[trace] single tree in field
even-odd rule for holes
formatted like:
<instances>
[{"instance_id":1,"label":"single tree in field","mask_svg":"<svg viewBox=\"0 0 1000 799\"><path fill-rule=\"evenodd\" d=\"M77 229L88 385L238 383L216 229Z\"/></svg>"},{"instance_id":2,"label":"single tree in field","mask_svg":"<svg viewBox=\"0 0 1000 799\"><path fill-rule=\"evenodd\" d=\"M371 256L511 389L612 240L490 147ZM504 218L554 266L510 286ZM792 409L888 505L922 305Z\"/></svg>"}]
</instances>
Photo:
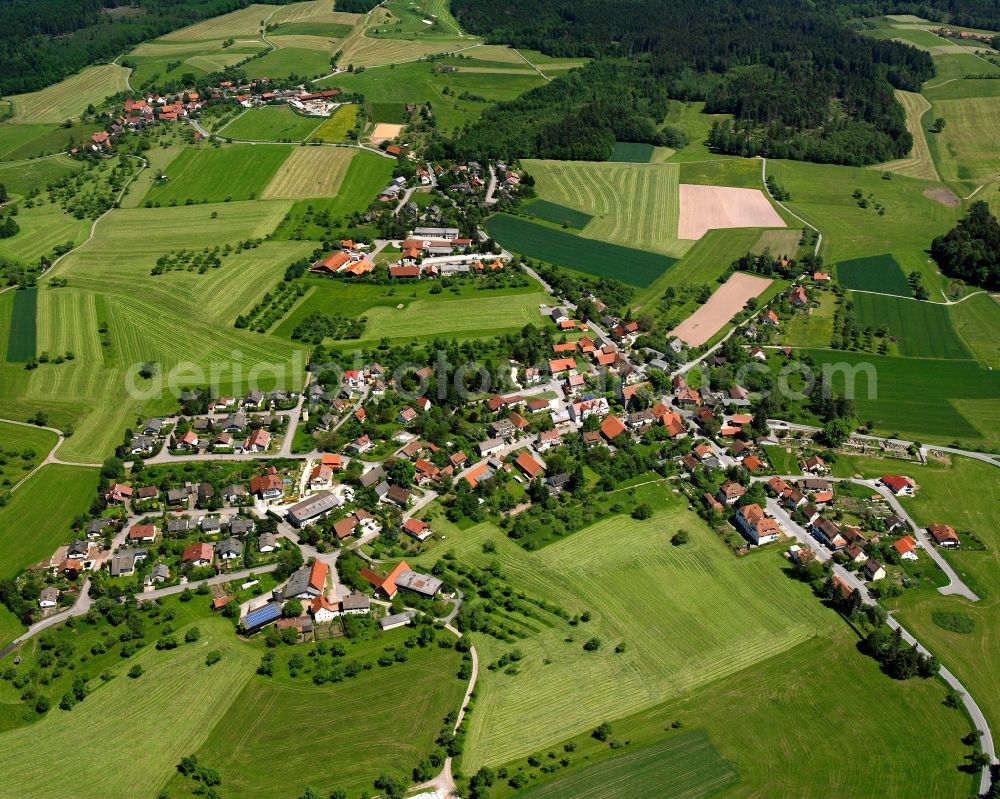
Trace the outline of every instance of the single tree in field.
<instances>
[{"instance_id":1,"label":"single tree in field","mask_svg":"<svg viewBox=\"0 0 1000 799\"><path fill-rule=\"evenodd\" d=\"M946 120L941 117L937 117L933 122L931 128L931 132L938 133L942 132L946 124Z\"/></svg>"}]
</instances>

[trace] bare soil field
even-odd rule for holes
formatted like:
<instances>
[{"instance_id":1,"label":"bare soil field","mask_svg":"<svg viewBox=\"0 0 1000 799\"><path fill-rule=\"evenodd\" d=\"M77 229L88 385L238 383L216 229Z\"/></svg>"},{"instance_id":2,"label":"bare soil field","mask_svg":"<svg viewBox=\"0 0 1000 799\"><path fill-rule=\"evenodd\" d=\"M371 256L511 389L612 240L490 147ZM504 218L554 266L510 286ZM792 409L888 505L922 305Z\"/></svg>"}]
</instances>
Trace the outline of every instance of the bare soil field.
<instances>
[{"instance_id":1,"label":"bare soil field","mask_svg":"<svg viewBox=\"0 0 1000 799\"><path fill-rule=\"evenodd\" d=\"M405 125L388 123L377 123L372 133L370 139L372 144L377 145L394 138L400 134Z\"/></svg>"},{"instance_id":2,"label":"bare soil field","mask_svg":"<svg viewBox=\"0 0 1000 799\"><path fill-rule=\"evenodd\" d=\"M736 273L714 292L708 301L671 332L690 346L699 346L707 341L716 333L737 313L743 308L748 299L758 296L771 284L771 280L761 277L744 273Z\"/></svg>"},{"instance_id":3,"label":"bare soil field","mask_svg":"<svg viewBox=\"0 0 1000 799\"><path fill-rule=\"evenodd\" d=\"M960 203L959 198L947 188L941 187L942 188L926 189L923 193L923 195L947 207L958 207Z\"/></svg>"},{"instance_id":4,"label":"bare soil field","mask_svg":"<svg viewBox=\"0 0 1000 799\"><path fill-rule=\"evenodd\" d=\"M680 210L678 228L678 238L684 240L698 240L709 230L747 227L780 228L787 226L761 191L757 189L688 184L679 184Z\"/></svg>"}]
</instances>

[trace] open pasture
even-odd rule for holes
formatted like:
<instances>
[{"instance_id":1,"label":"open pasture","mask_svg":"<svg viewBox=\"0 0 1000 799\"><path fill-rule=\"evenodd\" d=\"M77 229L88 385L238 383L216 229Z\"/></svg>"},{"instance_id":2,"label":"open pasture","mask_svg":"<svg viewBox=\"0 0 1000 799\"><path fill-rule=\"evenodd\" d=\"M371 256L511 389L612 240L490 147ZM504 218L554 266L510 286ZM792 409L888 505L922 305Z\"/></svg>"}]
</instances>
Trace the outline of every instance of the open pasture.
<instances>
[{"instance_id":1,"label":"open pasture","mask_svg":"<svg viewBox=\"0 0 1000 799\"><path fill-rule=\"evenodd\" d=\"M742 273L736 273L714 292L707 302L702 305L680 325L670 333L693 347L700 346L709 340L743 309L750 298L760 296L773 281L759 276Z\"/></svg>"},{"instance_id":2,"label":"open pasture","mask_svg":"<svg viewBox=\"0 0 1000 799\"><path fill-rule=\"evenodd\" d=\"M884 254L840 262L836 266L836 277L841 286L851 290L868 291L907 297L912 296L912 291L901 268L891 254Z\"/></svg>"},{"instance_id":3,"label":"open pasture","mask_svg":"<svg viewBox=\"0 0 1000 799\"><path fill-rule=\"evenodd\" d=\"M751 249L753 254L760 254L766 251L777 257L783 256L793 258L798 250L803 231L799 229L774 230L762 231L757 241Z\"/></svg>"},{"instance_id":4,"label":"open pasture","mask_svg":"<svg viewBox=\"0 0 1000 799\"><path fill-rule=\"evenodd\" d=\"M128 70L112 63L85 68L80 72L58 83L35 92L7 97L13 107L12 121L18 123L60 122L78 116L84 112L89 104L100 106L108 96L125 90Z\"/></svg>"},{"instance_id":5,"label":"open pasture","mask_svg":"<svg viewBox=\"0 0 1000 799\"><path fill-rule=\"evenodd\" d=\"M784 227L785 223L764 194L758 189L686 184L679 184L680 209L677 235L679 239L698 240L710 229L724 229L746 227L764 227L775 228Z\"/></svg>"},{"instance_id":6,"label":"open pasture","mask_svg":"<svg viewBox=\"0 0 1000 799\"><path fill-rule=\"evenodd\" d=\"M956 331L952 322L951 307L941 304L918 301L902 297L892 297L858 292L851 297L861 327L886 328L891 336L897 339L898 354L907 357L932 358L969 359L971 355Z\"/></svg>"},{"instance_id":7,"label":"open pasture","mask_svg":"<svg viewBox=\"0 0 1000 799\"><path fill-rule=\"evenodd\" d=\"M28 795L40 799L53 799L71 794L82 799L123 799L157 795L169 780L180 758L198 750L210 733L214 720L224 714L253 672L259 658L253 648L239 642L226 620L205 618L197 623L203 634L199 642L161 653L150 646L131 659L122 659L110 669L115 677L105 685L95 680L93 693L70 713L55 709L35 724L0 733L0 762L18 764L16 786L7 781L0 793L5 798ZM223 654L221 660L209 668L204 658L211 648ZM143 666L144 673L140 679L129 679L125 674L134 663ZM60 755L71 745L78 756L71 761ZM155 733L151 733L150 720L157 719ZM91 732L81 737L81 725Z\"/></svg>"},{"instance_id":8,"label":"open pasture","mask_svg":"<svg viewBox=\"0 0 1000 799\"><path fill-rule=\"evenodd\" d=\"M364 336L365 341L377 341L382 338L411 340L415 337L454 336L460 338L484 337L521 329L526 325L541 325L543 321L538 309L539 305L548 301L549 296L541 292L534 292L492 296L471 296L453 300L417 300L410 303L402 310L384 306L373 308L365 314L368 320Z\"/></svg>"},{"instance_id":9,"label":"open pasture","mask_svg":"<svg viewBox=\"0 0 1000 799\"><path fill-rule=\"evenodd\" d=\"M242 68L249 79L264 78L282 79L294 76L305 79L320 77L329 73L331 69L330 60L333 48L332 42L327 51L313 47L283 46L259 59L252 60Z\"/></svg>"},{"instance_id":10,"label":"open pasture","mask_svg":"<svg viewBox=\"0 0 1000 799\"><path fill-rule=\"evenodd\" d=\"M703 731L698 730L666 739L656 744L630 750L626 753L586 767L574 773L549 781L518 794L518 799L696 799L714 794L738 780L738 774L719 754Z\"/></svg>"},{"instance_id":11,"label":"open pasture","mask_svg":"<svg viewBox=\"0 0 1000 799\"><path fill-rule=\"evenodd\" d=\"M14 486L26 477L48 454L58 441L56 434L51 431L31 426L0 421L0 452L4 457L0 459L0 496L5 495Z\"/></svg>"},{"instance_id":12,"label":"open pasture","mask_svg":"<svg viewBox=\"0 0 1000 799\"><path fill-rule=\"evenodd\" d=\"M342 105L327 119L322 122L319 127L314 130L309 138L313 141L331 142L346 142L348 132L354 129L358 115L358 106L354 103Z\"/></svg>"},{"instance_id":13,"label":"open pasture","mask_svg":"<svg viewBox=\"0 0 1000 799\"><path fill-rule=\"evenodd\" d=\"M672 164L634 164L606 162L564 162L524 159L524 168L535 178L538 197L589 214L593 218L583 231L583 236L633 248L678 257L688 250L690 242L678 242L677 232L678 214L678 167Z\"/></svg>"},{"instance_id":14,"label":"open pasture","mask_svg":"<svg viewBox=\"0 0 1000 799\"><path fill-rule=\"evenodd\" d=\"M165 178L149 188L144 201L162 205L176 204L183 205L189 198L196 203L248 200L261 193L293 150L292 146L276 145L246 145L234 144L221 147L186 148L165 170Z\"/></svg>"},{"instance_id":15,"label":"open pasture","mask_svg":"<svg viewBox=\"0 0 1000 799\"><path fill-rule=\"evenodd\" d=\"M985 294L979 294L949 307L951 318L956 330L977 359L984 365L996 369L1000 368L1000 304L995 297Z\"/></svg>"},{"instance_id":16,"label":"open pasture","mask_svg":"<svg viewBox=\"0 0 1000 799\"><path fill-rule=\"evenodd\" d=\"M78 143L87 138L100 126L92 122L74 122L68 128L65 123L57 125L51 123L43 124L0 124L0 158L9 161L19 161L68 151L71 142Z\"/></svg>"},{"instance_id":17,"label":"open pasture","mask_svg":"<svg viewBox=\"0 0 1000 799\"><path fill-rule=\"evenodd\" d=\"M353 148L323 147L298 147L281 166L264 191L261 196L265 198L286 198L295 199L313 197L329 197L337 194L353 158L358 151Z\"/></svg>"},{"instance_id":18,"label":"open pasture","mask_svg":"<svg viewBox=\"0 0 1000 799\"><path fill-rule=\"evenodd\" d=\"M532 625L540 628L515 644L524 654L515 676L480 669L476 712L472 714L462 769L505 763L591 729L605 719L614 720L717 681L830 630L837 621L812 599L805 587L781 576L777 554L737 560L693 513L667 493L667 507L641 523L624 516L612 517L534 552L526 552L491 525L483 524L460 532L439 521L458 557L477 566L498 559L510 587L557 604L573 615L589 610L594 618L579 630L537 619ZM490 663L512 646L477 634L475 640L481 663ZM689 532L690 542L682 547L670 547L669 537L681 527ZM584 652L581 642L593 636L604 642L598 651ZM497 552L485 557L480 549L484 540L494 541ZM627 645L621 654L613 651L619 641Z\"/></svg>"},{"instance_id":19,"label":"open pasture","mask_svg":"<svg viewBox=\"0 0 1000 799\"><path fill-rule=\"evenodd\" d=\"M930 240L950 229L959 217L959 211L925 195L925 190L942 188L940 184L894 174L891 180L885 180L878 171L862 168L768 160L768 171L792 197L785 205L824 233L820 253L829 264L873 256L879 253L890 253L906 274L914 270L921 272L928 290L934 293L941 284L941 278L925 252ZM861 207L860 201L853 196L855 191L860 191L867 207ZM883 208L884 213L878 213L875 202Z\"/></svg>"},{"instance_id":20,"label":"open pasture","mask_svg":"<svg viewBox=\"0 0 1000 799\"><path fill-rule=\"evenodd\" d=\"M216 132L219 136L239 140L262 141L289 141L298 142L306 139L327 120L319 117L308 117L295 113L287 104L250 109L233 120Z\"/></svg>"},{"instance_id":21,"label":"open pasture","mask_svg":"<svg viewBox=\"0 0 1000 799\"><path fill-rule=\"evenodd\" d=\"M934 103L933 115L946 119L946 127L940 134L932 134L932 152L936 152L938 167L944 181L955 181L969 187L963 194L970 192L981 183L995 179L1000 169L1000 152L995 145L996 132L1000 127L1000 97L993 96L953 100L939 100Z\"/></svg>"},{"instance_id":22,"label":"open pasture","mask_svg":"<svg viewBox=\"0 0 1000 799\"><path fill-rule=\"evenodd\" d=\"M670 268L677 260L672 258L576 235L506 214L498 214L490 218L485 225L487 232L504 246L527 257L537 259L593 275L611 277L634 286L647 287Z\"/></svg>"},{"instance_id":23,"label":"open pasture","mask_svg":"<svg viewBox=\"0 0 1000 799\"><path fill-rule=\"evenodd\" d=\"M898 435L916 440L946 444L956 440L964 446L996 446L1000 439L997 431L1000 417L1000 374L982 368L973 360L917 360L910 358L827 350L804 350L812 356L820 370L830 369L832 386L836 392L854 399L858 417L865 422L872 421L877 432ZM969 403L974 403L975 413L966 412Z\"/></svg>"},{"instance_id":24,"label":"open pasture","mask_svg":"<svg viewBox=\"0 0 1000 799\"><path fill-rule=\"evenodd\" d=\"M49 555L70 537L70 526L76 516L87 511L94 498L99 478L99 469L50 464L43 467L16 490L7 504L0 508L0 543L4 549L0 559L0 577L11 577L30 565Z\"/></svg>"},{"instance_id":25,"label":"open pasture","mask_svg":"<svg viewBox=\"0 0 1000 799\"><path fill-rule=\"evenodd\" d=\"M410 659L389 669L377 667L354 680L318 687L276 673L273 678L252 676L240 692L227 692L232 702L210 730L197 754L200 760L218 767L227 796L233 799L272 799L278 790L298 797L309 785L324 797L337 788L349 790L352 796L371 787L372 780L381 772L407 772L432 749L445 715L458 709L467 683L456 678L459 654L437 647L407 650ZM288 733L277 740L258 731L276 724ZM392 634L399 643L409 634L403 629ZM335 753L331 759L316 756L317 750ZM267 777L261 778L260 763L268 762ZM256 657L258 650L246 647Z\"/></svg>"},{"instance_id":26,"label":"open pasture","mask_svg":"<svg viewBox=\"0 0 1000 799\"><path fill-rule=\"evenodd\" d=\"M37 187L45 185L82 170L81 164L65 154L49 158L13 163L0 163L0 179L10 194L23 195Z\"/></svg>"}]
</instances>

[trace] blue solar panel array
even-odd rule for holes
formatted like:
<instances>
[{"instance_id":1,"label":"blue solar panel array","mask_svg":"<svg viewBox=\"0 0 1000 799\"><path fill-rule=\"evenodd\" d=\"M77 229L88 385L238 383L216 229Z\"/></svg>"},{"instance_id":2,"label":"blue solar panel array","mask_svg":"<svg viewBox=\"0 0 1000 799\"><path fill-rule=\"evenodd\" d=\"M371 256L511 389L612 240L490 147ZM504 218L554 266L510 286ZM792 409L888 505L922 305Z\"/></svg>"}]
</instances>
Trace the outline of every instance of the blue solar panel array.
<instances>
[{"instance_id":1,"label":"blue solar panel array","mask_svg":"<svg viewBox=\"0 0 1000 799\"><path fill-rule=\"evenodd\" d=\"M244 620L244 626L248 628L252 628L276 619L281 615L281 606L277 603L270 603L247 614Z\"/></svg>"}]
</instances>

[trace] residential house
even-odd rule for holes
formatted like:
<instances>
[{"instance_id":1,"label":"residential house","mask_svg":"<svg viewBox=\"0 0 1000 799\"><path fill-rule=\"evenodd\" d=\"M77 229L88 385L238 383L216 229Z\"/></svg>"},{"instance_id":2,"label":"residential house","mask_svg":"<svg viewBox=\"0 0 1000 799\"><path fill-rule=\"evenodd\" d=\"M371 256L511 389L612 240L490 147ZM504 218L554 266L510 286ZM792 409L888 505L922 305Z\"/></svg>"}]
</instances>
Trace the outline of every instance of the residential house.
<instances>
[{"instance_id":1,"label":"residential house","mask_svg":"<svg viewBox=\"0 0 1000 799\"><path fill-rule=\"evenodd\" d=\"M189 430L176 438L175 445L175 449L186 450L196 450L199 445L199 437L193 430Z\"/></svg>"},{"instance_id":2,"label":"residential house","mask_svg":"<svg viewBox=\"0 0 1000 799\"><path fill-rule=\"evenodd\" d=\"M49 586L42 589L39 596L38 606L42 609L48 609L56 607L58 603L59 592L57 588L52 586Z\"/></svg>"},{"instance_id":3,"label":"residential house","mask_svg":"<svg viewBox=\"0 0 1000 799\"><path fill-rule=\"evenodd\" d=\"M387 631L401 627L406 626L416 614L415 611L408 610L398 614L388 615L378 620L380 627L383 631Z\"/></svg>"},{"instance_id":4,"label":"residential house","mask_svg":"<svg viewBox=\"0 0 1000 799\"><path fill-rule=\"evenodd\" d=\"M340 615L340 611L339 604L333 604L324 596L320 595L313 598L308 609L317 624L325 624L332 621Z\"/></svg>"},{"instance_id":5,"label":"residential house","mask_svg":"<svg viewBox=\"0 0 1000 799\"><path fill-rule=\"evenodd\" d=\"M906 535L894 542L893 546L897 553L901 559L914 561L918 559L916 539L911 535Z\"/></svg>"},{"instance_id":6,"label":"residential house","mask_svg":"<svg viewBox=\"0 0 1000 799\"><path fill-rule=\"evenodd\" d=\"M324 595L329 571L329 565L323 561L315 560L310 564L304 565L294 572L283 587L275 590L282 600L297 599L310 600L315 597Z\"/></svg>"},{"instance_id":7,"label":"residential house","mask_svg":"<svg viewBox=\"0 0 1000 799\"><path fill-rule=\"evenodd\" d=\"M893 492L894 495L899 496L903 495L908 496L912 496L915 492L917 485L912 479L906 476L886 474L882 476L878 482Z\"/></svg>"},{"instance_id":8,"label":"residential house","mask_svg":"<svg viewBox=\"0 0 1000 799\"><path fill-rule=\"evenodd\" d=\"M340 605L341 613L345 615L355 615L368 614L370 611L370 598L366 595L357 590L353 590L346 597L341 600Z\"/></svg>"},{"instance_id":9,"label":"residential house","mask_svg":"<svg viewBox=\"0 0 1000 799\"><path fill-rule=\"evenodd\" d=\"M476 445L476 452L482 457L487 457L502 450L506 443L501 439L495 438L493 439L489 439Z\"/></svg>"},{"instance_id":10,"label":"residential house","mask_svg":"<svg viewBox=\"0 0 1000 799\"><path fill-rule=\"evenodd\" d=\"M133 494L133 489L129 486L117 483L112 483L106 490L104 494L105 501L111 504L121 504L131 499Z\"/></svg>"},{"instance_id":11,"label":"residential house","mask_svg":"<svg viewBox=\"0 0 1000 799\"><path fill-rule=\"evenodd\" d=\"M270 467L265 474L252 477L250 483L250 489L251 493L257 495L261 500L269 501L281 498L284 493L284 486L281 478L277 473L274 467Z\"/></svg>"},{"instance_id":12,"label":"residential house","mask_svg":"<svg viewBox=\"0 0 1000 799\"><path fill-rule=\"evenodd\" d=\"M138 542L145 543L151 543L155 542L157 535L157 531L155 525L149 524L140 524L131 526L127 535L127 539L129 543L134 543Z\"/></svg>"},{"instance_id":13,"label":"residential house","mask_svg":"<svg viewBox=\"0 0 1000 799\"><path fill-rule=\"evenodd\" d=\"M865 552L857 543L850 543L844 550L845 554L855 563L862 563L868 560L869 556Z\"/></svg>"},{"instance_id":14,"label":"residential house","mask_svg":"<svg viewBox=\"0 0 1000 799\"><path fill-rule=\"evenodd\" d=\"M927 527L928 531L940 547L955 548L960 547L960 540L956 532L951 526L944 524L932 524Z\"/></svg>"},{"instance_id":15,"label":"residential house","mask_svg":"<svg viewBox=\"0 0 1000 799\"><path fill-rule=\"evenodd\" d=\"M406 488L393 484L389 488L384 498L401 508L405 509L409 503L411 492Z\"/></svg>"},{"instance_id":16,"label":"residential house","mask_svg":"<svg viewBox=\"0 0 1000 799\"><path fill-rule=\"evenodd\" d=\"M733 505L746 493L746 489L740 484L731 480L726 480L721 486L717 494L719 501L729 505Z\"/></svg>"},{"instance_id":17,"label":"residential house","mask_svg":"<svg viewBox=\"0 0 1000 799\"><path fill-rule=\"evenodd\" d=\"M538 478L545 468L530 455L528 451L522 449L518 454L513 464L530 480Z\"/></svg>"},{"instance_id":18,"label":"residential house","mask_svg":"<svg viewBox=\"0 0 1000 799\"><path fill-rule=\"evenodd\" d=\"M803 472L810 474L826 474L830 471L824 460L819 455L814 455L800 462Z\"/></svg>"},{"instance_id":19,"label":"residential house","mask_svg":"<svg viewBox=\"0 0 1000 799\"><path fill-rule=\"evenodd\" d=\"M146 578L145 584L151 586L155 584L161 584L170 578L170 570L164 563L156 563Z\"/></svg>"},{"instance_id":20,"label":"residential house","mask_svg":"<svg viewBox=\"0 0 1000 799\"><path fill-rule=\"evenodd\" d=\"M182 562L197 567L209 565L213 562L214 554L212 546L207 543L194 543L185 548L182 555Z\"/></svg>"},{"instance_id":21,"label":"residential house","mask_svg":"<svg viewBox=\"0 0 1000 799\"><path fill-rule=\"evenodd\" d=\"M883 566L874 559L869 559L862 568L862 570L866 578L870 582L878 581L882 579L886 576L886 572Z\"/></svg>"},{"instance_id":22,"label":"residential house","mask_svg":"<svg viewBox=\"0 0 1000 799\"><path fill-rule=\"evenodd\" d=\"M422 542L433 535L431 528L426 522L415 518L411 518L404 521L402 525L402 529L411 536Z\"/></svg>"},{"instance_id":23,"label":"residential house","mask_svg":"<svg viewBox=\"0 0 1000 799\"><path fill-rule=\"evenodd\" d=\"M609 443L614 441L617 437L627 432L625 424L616 416L609 415L603 419L600 428L601 434Z\"/></svg>"},{"instance_id":24,"label":"residential house","mask_svg":"<svg viewBox=\"0 0 1000 799\"><path fill-rule=\"evenodd\" d=\"M263 428L258 428L251 433L244 443L244 451L254 453L267 451L270 445L271 437L269 431Z\"/></svg>"},{"instance_id":25,"label":"residential house","mask_svg":"<svg viewBox=\"0 0 1000 799\"><path fill-rule=\"evenodd\" d=\"M766 516L764 510L758 505L753 503L740 508L735 517L738 529L745 538L753 544L758 546L773 542L779 538L781 532L778 523L773 519Z\"/></svg>"},{"instance_id":26,"label":"residential house","mask_svg":"<svg viewBox=\"0 0 1000 799\"><path fill-rule=\"evenodd\" d=\"M147 551L143 549L122 549L115 553L109 562L109 573L111 577L125 577L130 576L135 573L136 565L147 557Z\"/></svg>"},{"instance_id":27,"label":"residential house","mask_svg":"<svg viewBox=\"0 0 1000 799\"><path fill-rule=\"evenodd\" d=\"M810 526L810 532L822 543L830 549L835 551L846 546L847 542L841 533L839 526L832 521L821 516L813 521Z\"/></svg>"},{"instance_id":28,"label":"residential house","mask_svg":"<svg viewBox=\"0 0 1000 799\"><path fill-rule=\"evenodd\" d=\"M321 464L312 469L309 478L309 484L312 489L330 488L334 472L328 467Z\"/></svg>"}]
</instances>

